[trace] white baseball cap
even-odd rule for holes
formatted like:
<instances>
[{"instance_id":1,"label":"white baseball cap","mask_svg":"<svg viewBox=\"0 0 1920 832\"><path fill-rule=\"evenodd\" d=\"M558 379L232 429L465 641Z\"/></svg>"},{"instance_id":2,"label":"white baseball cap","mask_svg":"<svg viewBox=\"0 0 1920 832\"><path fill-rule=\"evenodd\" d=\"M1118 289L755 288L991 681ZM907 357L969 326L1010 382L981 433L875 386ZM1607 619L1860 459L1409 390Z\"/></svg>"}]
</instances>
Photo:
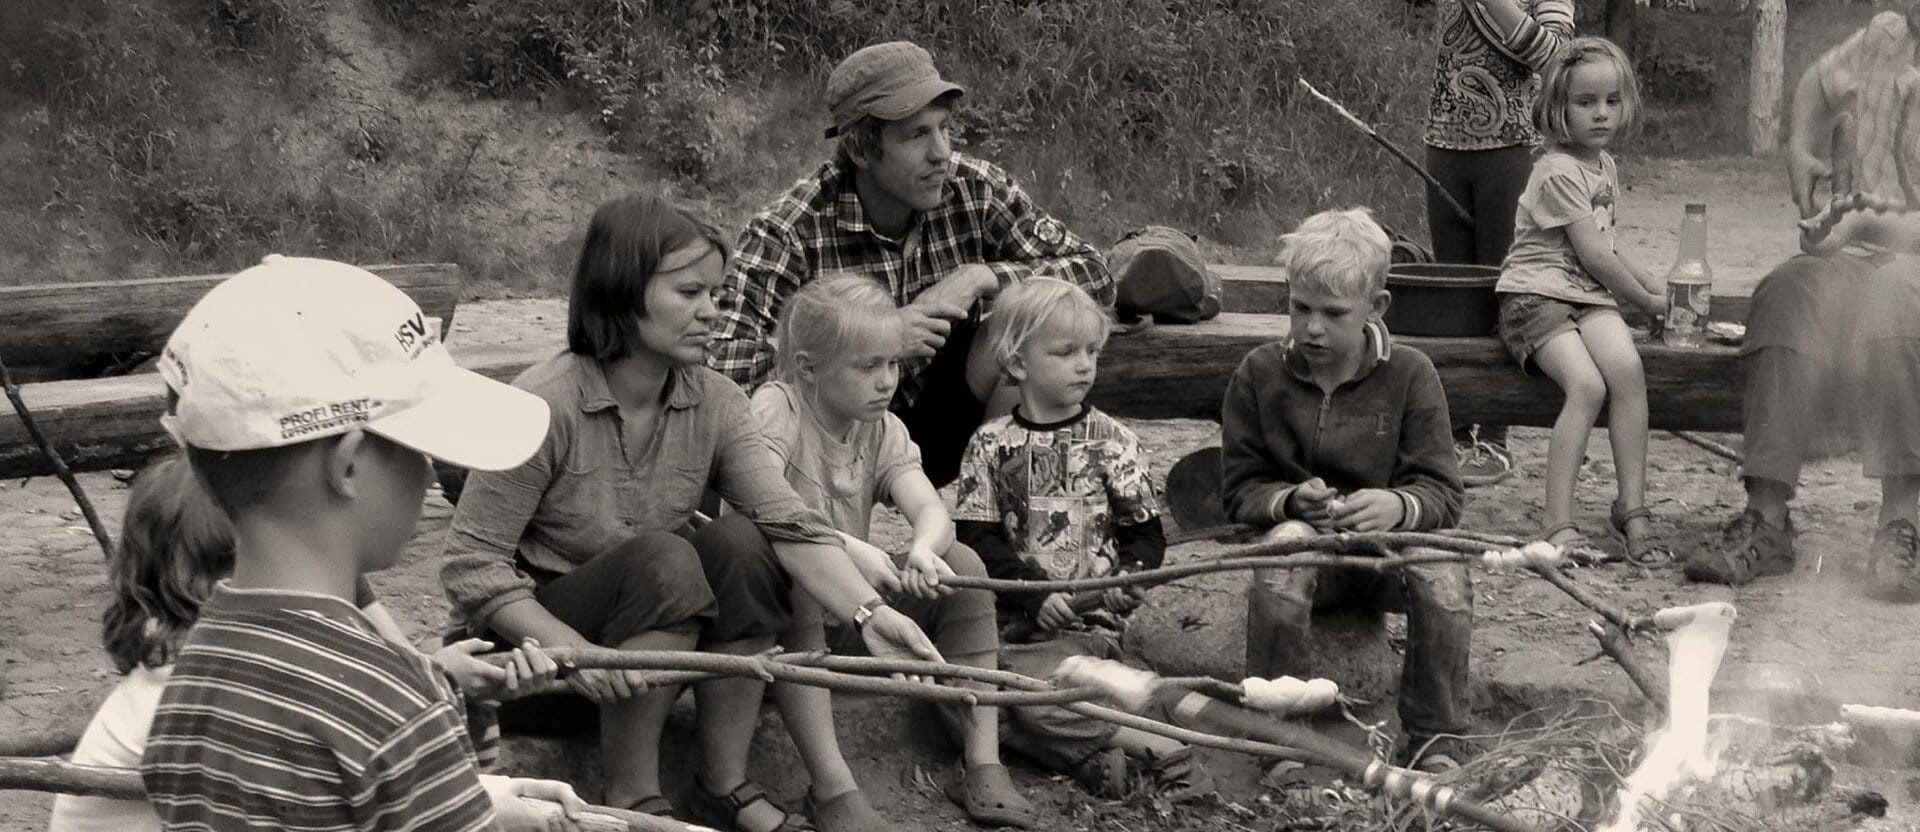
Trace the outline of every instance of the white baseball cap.
<instances>
[{"instance_id":1,"label":"white baseball cap","mask_svg":"<svg viewBox=\"0 0 1920 832\"><path fill-rule=\"evenodd\" d=\"M159 362L160 375L179 399L161 423L179 443L206 450L231 451L279 447L362 429L455 465L480 470L505 470L525 462L545 439L550 413L542 398L458 367L440 339L440 320L427 317L403 291L364 269L332 261L269 255L259 264L222 281L195 304L172 334Z\"/></svg>"}]
</instances>

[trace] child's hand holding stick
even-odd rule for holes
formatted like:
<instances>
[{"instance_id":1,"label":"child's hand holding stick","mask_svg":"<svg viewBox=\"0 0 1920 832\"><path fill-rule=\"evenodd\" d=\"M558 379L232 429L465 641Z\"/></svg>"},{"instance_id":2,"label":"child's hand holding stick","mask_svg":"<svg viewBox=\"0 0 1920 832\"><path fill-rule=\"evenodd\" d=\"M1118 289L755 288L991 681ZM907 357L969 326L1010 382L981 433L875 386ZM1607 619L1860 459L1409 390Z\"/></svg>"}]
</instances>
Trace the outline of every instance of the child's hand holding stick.
<instances>
[{"instance_id":1,"label":"child's hand holding stick","mask_svg":"<svg viewBox=\"0 0 1920 832\"><path fill-rule=\"evenodd\" d=\"M1331 505L1337 501L1338 492L1319 478L1313 478L1296 486L1287 499L1285 509L1288 517L1301 520L1317 528L1327 528L1331 523Z\"/></svg>"},{"instance_id":2,"label":"child's hand holding stick","mask_svg":"<svg viewBox=\"0 0 1920 832\"><path fill-rule=\"evenodd\" d=\"M525 691L532 692L558 677L559 665L542 650L535 639L528 638L498 664L480 659L477 655L494 649L493 643L477 638L470 638L442 648L430 657L432 664L448 676L468 698L496 702L515 698Z\"/></svg>"}]
</instances>

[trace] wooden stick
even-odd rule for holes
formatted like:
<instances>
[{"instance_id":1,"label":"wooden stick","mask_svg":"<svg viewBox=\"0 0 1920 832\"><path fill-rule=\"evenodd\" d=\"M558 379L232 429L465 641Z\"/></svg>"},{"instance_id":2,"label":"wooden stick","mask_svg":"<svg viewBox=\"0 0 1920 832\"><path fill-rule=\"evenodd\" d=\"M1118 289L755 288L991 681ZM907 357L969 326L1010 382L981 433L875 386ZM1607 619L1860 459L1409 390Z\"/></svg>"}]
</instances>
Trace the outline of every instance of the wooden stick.
<instances>
[{"instance_id":1,"label":"wooden stick","mask_svg":"<svg viewBox=\"0 0 1920 832\"><path fill-rule=\"evenodd\" d=\"M88 497L64 459L39 427L26 404L4 361L0 359L0 384L25 429L53 468L56 475L70 492L97 540L105 556L111 560L114 546L111 538Z\"/></svg>"},{"instance_id":2,"label":"wooden stick","mask_svg":"<svg viewBox=\"0 0 1920 832\"><path fill-rule=\"evenodd\" d=\"M1620 608L1604 601L1568 577L1557 568L1546 566L1531 567L1535 573L1579 603L1600 615L1613 625L1628 633L1653 626L1651 617L1631 618Z\"/></svg>"},{"instance_id":3,"label":"wooden stick","mask_svg":"<svg viewBox=\"0 0 1920 832\"><path fill-rule=\"evenodd\" d=\"M1393 143L1382 136L1369 124L1358 117L1338 102L1323 93L1302 77L1296 80L1310 94L1330 107L1343 118L1385 149L1420 176L1431 187L1462 221L1470 227L1475 225L1475 217L1463 207L1432 174Z\"/></svg>"},{"instance_id":4,"label":"wooden stick","mask_svg":"<svg viewBox=\"0 0 1920 832\"><path fill-rule=\"evenodd\" d=\"M82 729L63 728L35 732L13 737L0 738L0 757L40 757L62 755L72 752L78 744Z\"/></svg>"},{"instance_id":5,"label":"wooden stick","mask_svg":"<svg viewBox=\"0 0 1920 832\"><path fill-rule=\"evenodd\" d=\"M1589 621L1588 628L1598 642L1601 652L1618 664L1628 677L1657 712L1664 714L1666 710L1666 691L1664 685L1655 674L1643 664L1635 654L1625 631L1615 625L1606 625Z\"/></svg>"},{"instance_id":6,"label":"wooden stick","mask_svg":"<svg viewBox=\"0 0 1920 832\"><path fill-rule=\"evenodd\" d=\"M1737 464L1744 464L1744 458L1742 454L1725 445L1687 431L1674 430L1668 432L1672 436Z\"/></svg>"},{"instance_id":7,"label":"wooden stick","mask_svg":"<svg viewBox=\"0 0 1920 832\"><path fill-rule=\"evenodd\" d=\"M26 790L123 800L146 801L146 796L138 770L79 765L57 760L39 759L0 758L0 790ZM708 827L692 825L671 819L608 807L590 806L581 814L579 827L587 832L716 832ZM526 801L559 811L558 803L522 797Z\"/></svg>"}]
</instances>

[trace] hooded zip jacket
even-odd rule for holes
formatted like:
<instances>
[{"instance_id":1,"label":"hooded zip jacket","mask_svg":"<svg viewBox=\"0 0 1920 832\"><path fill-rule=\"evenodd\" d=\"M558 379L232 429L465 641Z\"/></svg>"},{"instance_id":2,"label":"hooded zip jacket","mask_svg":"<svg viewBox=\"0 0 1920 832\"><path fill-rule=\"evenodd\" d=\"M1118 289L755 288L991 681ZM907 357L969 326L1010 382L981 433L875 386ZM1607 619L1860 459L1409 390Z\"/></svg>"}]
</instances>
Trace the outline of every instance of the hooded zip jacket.
<instances>
[{"instance_id":1,"label":"hooded zip jacket","mask_svg":"<svg viewBox=\"0 0 1920 832\"><path fill-rule=\"evenodd\" d=\"M1456 524L1465 495L1451 438L1447 401L1438 374L1428 357L1415 349L1393 344L1385 326L1376 321L1366 324L1368 359L1353 377L1329 392L1311 380L1305 360L1284 340L1257 347L1243 359L1228 383L1222 408L1223 450L1222 498L1227 516L1236 522L1267 526L1285 520L1287 498L1298 485L1316 477L1343 494L1366 488L1389 489L1401 498L1406 511L1398 530L1421 530L1450 527Z\"/></svg>"}]
</instances>

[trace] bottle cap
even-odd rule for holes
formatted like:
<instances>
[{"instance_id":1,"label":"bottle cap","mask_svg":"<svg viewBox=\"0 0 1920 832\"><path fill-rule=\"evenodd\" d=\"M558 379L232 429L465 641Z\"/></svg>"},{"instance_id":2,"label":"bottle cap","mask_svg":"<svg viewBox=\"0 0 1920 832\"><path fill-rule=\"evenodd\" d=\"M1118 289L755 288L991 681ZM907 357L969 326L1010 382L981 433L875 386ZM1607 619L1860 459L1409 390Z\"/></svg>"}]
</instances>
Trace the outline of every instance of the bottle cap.
<instances>
[{"instance_id":1,"label":"bottle cap","mask_svg":"<svg viewBox=\"0 0 1920 832\"><path fill-rule=\"evenodd\" d=\"M1688 203L1685 207L1685 213L1690 214L1705 214L1708 206L1704 203Z\"/></svg>"}]
</instances>

